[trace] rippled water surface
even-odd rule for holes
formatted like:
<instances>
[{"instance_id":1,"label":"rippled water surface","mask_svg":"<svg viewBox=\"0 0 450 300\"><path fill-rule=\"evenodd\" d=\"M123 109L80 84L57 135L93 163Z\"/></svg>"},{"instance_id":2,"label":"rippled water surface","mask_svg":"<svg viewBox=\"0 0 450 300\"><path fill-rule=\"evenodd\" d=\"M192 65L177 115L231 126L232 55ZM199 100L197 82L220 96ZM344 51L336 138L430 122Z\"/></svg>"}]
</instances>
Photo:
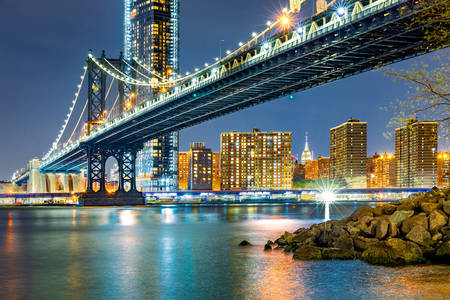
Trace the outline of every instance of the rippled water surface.
<instances>
[{"instance_id":1,"label":"rippled water surface","mask_svg":"<svg viewBox=\"0 0 450 300\"><path fill-rule=\"evenodd\" d=\"M291 255L279 251L263 252L263 246L265 242L278 236L286 230L290 231L322 221L323 209L314 205L287 206L166 207L160 208L44 208L0 210L0 299L235 299L373 299L377 298L394 299L450 299L450 266L424 266L397 268L374 267L358 261L330 261L308 262L294 261ZM354 205L340 205L331 209L332 218L351 214ZM242 239L247 239L253 243L254 247L242 248L237 246Z\"/></svg>"}]
</instances>

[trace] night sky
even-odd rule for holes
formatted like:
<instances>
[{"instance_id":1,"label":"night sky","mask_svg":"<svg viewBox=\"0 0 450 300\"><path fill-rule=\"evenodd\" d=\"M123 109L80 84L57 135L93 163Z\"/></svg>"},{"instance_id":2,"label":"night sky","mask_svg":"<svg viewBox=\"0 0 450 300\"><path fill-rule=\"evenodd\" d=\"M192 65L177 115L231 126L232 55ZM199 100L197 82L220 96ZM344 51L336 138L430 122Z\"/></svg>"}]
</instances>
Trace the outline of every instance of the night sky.
<instances>
[{"instance_id":1,"label":"night sky","mask_svg":"<svg viewBox=\"0 0 450 300\"><path fill-rule=\"evenodd\" d=\"M93 49L98 56L103 48L109 57L117 57L122 50L123 40L123 0L67 0L63 1L51 0L30 1L0 0L0 52L1 62L0 85L0 179L9 179L14 171L25 166L32 157L42 157L54 140L66 116L82 72L88 49ZM187 150L192 141L203 141L215 151L219 150L220 133L233 130L244 131L257 127L267 131L276 130L293 132L293 154L302 153L305 132L309 132L310 146L316 156L329 154L329 129L353 117L368 122L368 153L394 151L394 141L385 139L382 135L390 116L379 108L406 93L404 86L385 77L381 71L373 71L299 93L291 100L283 98L187 129L180 133L181 151ZM181 0L181 68L182 74L211 61L218 55L220 41L224 39L223 50L236 48L238 42L248 40L252 32L262 30L266 22L274 17L281 7L288 5L289 0L187 0ZM398 68L405 68L418 59L401 62Z\"/></svg>"}]
</instances>

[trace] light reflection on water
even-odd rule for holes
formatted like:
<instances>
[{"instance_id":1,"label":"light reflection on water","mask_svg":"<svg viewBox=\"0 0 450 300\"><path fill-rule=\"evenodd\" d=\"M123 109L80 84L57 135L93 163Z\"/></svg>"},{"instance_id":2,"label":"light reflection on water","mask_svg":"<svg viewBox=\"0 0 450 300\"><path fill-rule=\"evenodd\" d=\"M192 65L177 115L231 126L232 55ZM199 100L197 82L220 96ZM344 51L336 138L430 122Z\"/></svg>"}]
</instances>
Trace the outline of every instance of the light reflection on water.
<instances>
[{"instance_id":1,"label":"light reflection on water","mask_svg":"<svg viewBox=\"0 0 450 300\"><path fill-rule=\"evenodd\" d=\"M273 298L278 299L304 298L308 299L405 298L443 299L450 295L450 267L440 266L428 266L397 268L374 267L358 261L336 261L302 262L292 260L292 255L277 251L264 252L262 248L266 241L274 238L286 231L291 231L323 220L324 208L315 205L251 206L230 205L225 207L191 207L187 206L152 208L60 208L0 210L0 299L40 298L45 299L123 299L127 298L186 299L238 299L242 298L261 299ZM333 219L353 212L353 205L340 205L329 209ZM251 241L255 246L242 249L236 245L243 239Z\"/></svg>"}]
</instances>

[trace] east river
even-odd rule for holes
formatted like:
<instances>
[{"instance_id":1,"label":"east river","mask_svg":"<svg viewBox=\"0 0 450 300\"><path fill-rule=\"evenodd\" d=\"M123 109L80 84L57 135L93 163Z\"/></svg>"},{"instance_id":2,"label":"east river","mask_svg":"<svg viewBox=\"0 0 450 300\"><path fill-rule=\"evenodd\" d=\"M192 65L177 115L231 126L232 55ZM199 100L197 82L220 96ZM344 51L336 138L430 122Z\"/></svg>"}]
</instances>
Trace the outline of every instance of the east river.
<instances>
[{"instance_id":1,"label":"east river","mask_svg":"<svg viewBox=\"0 0 450 300\"><path fill-rule=\"evenodd\" d=\"M263 246L267 240L276 238L286 230L291 231L323 221L324 208L311 204L298 205L264 206L244 206L234 205L215 207L176 206L137 208L38 208L0 209L0 299L269 299L450 299L450 266L417 266L397 268L375 267L359 261L323 261L311 262L293 261L292 255L276 250L264 252ZM349 215L355 206L340 204L331 208L331 219ZM238 247L239 241L248 239L255 246L247 248Z\"/></svg>"}]
</instances>

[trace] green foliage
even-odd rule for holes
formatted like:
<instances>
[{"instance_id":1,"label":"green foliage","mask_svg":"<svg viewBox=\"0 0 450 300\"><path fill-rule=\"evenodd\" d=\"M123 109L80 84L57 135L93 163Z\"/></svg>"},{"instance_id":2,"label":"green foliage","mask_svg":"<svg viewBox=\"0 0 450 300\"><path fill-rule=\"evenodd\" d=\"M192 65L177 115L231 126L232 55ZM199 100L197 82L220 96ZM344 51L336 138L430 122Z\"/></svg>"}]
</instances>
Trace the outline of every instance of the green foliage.
<instances>
[{"instance_id":1,"label":"green foliage","mask_svg":"<svg viewBox=\"0 0 450 300\"><path fill-rule=\"evenodd\" d=\"M299 188L308 189L314 189L318 187L317 181L311 180L302 179L302 180L295 181L293 184L294 188L299 189Z\"/></svg>"}]
</instances>

